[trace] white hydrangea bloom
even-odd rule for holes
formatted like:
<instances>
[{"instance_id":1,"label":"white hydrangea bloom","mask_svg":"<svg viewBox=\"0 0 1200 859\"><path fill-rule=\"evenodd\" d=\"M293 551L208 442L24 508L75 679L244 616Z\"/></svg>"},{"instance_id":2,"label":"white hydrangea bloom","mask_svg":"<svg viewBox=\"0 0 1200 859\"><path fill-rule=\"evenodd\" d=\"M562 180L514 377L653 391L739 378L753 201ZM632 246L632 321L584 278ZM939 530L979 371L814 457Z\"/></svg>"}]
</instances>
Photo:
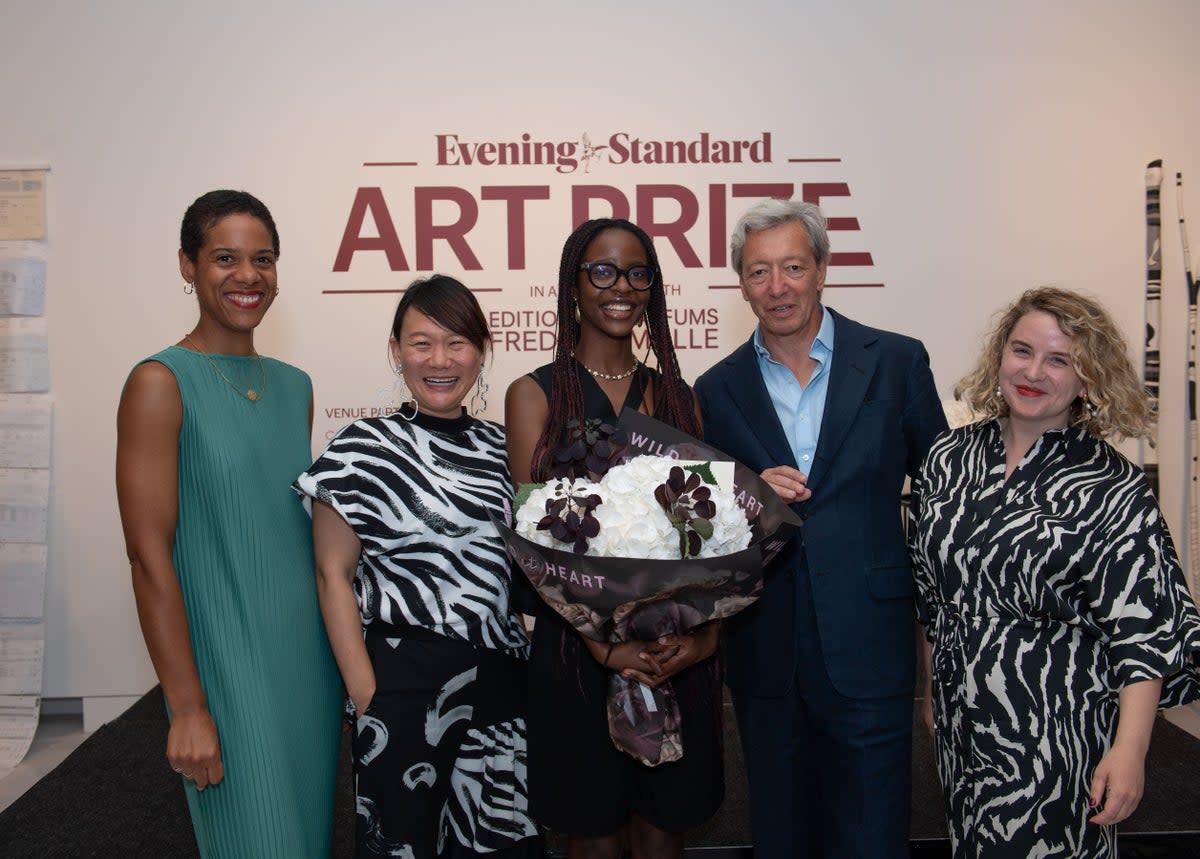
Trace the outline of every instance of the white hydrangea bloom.
<instances>
[{"instance_id":1,"label":"white hydrangea bloom","mask_svg":"<svg viewBox=\"0 0 1200 859\"><path fill-rule=\"evenodd\" d=\"M643 455L610 469L598 485L583 479L550 481L532 492L516 514L514 530L529 540L544 546L566 549L567 545L553 539L548 530L539 530L536 525L546 514L546 501L570 494L579 495L598 494L603 502L591 512L600 524L599 534L589 540L586 554L593 556L674 560L680 558L679 533L654 497L654 489L667 481L671 469L679 463L668 458ZM751 543L751 531L745 515L730 491L706 483L717 512L711 520L714 535L703 543L698 557L719 557L743 550Z\"/></svg>"},{"instance_id":2,"label":"white hydrangea bloom","mask_svg":"<svg viewBox=\"0 0 1200 859\"><path fill-rule=\"evenodd\" d=\"M745 513L739 506L731 493L719 487L711 486L712 498L716 505L716 514L711 521L714 530L711 538L704 541L698 556L702 558L719 557L746 549L751 541L751 532Z\"/></svg>"},{"instance_id":3,"label":"white hydrangea bloom","mask_svg":"<svg viewBox=\"0 0 1200 859\"><path fill-rule=\"evenodd\" d=\"M621 557L655 559L676 559L680 557L678 531L672 526L665 512L654 498L654 488L666 481L673 461L659 457L639 456L624 464L611 468L601 480L604 502L593 512L600 524L600 534L590 541L587 554L606 557Z\"/></svg>"},{"instance_id":4,"label":"white hydrangea bloom","mask_svg":"<svg viewBox=\"0 0 1200 859\"><path fill-rule=\"evenodd\" d=\"M565 544L555 541L547 530L539 530L536 525L546 514L546 501L568 495L595 494L605 497L603 488L584 479L555 479L532 491L526 500L516 512L513 530L530 541L549 547L564 548Z\"/></svg>"}]
</instances>

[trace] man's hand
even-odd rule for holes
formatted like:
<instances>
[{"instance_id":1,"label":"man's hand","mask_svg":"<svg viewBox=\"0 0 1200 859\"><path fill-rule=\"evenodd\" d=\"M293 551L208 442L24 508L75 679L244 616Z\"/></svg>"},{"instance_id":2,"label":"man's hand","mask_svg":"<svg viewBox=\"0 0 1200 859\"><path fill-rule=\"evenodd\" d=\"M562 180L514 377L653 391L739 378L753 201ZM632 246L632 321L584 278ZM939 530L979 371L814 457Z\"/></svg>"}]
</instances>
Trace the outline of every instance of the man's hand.
<instances>
[{"instance_id":1,"label":"man's hand","mask_svg":"<svg viewBox=\"0 0 1200 859\"><path fill-rule=\"evenodd\" d=\"M777 466L766 469L761 473L761 477L774 489L781 499L788 503L802 502L807 500L813 495L807 487L807 474L789 466Z\"/></svg>"}]
</instances>

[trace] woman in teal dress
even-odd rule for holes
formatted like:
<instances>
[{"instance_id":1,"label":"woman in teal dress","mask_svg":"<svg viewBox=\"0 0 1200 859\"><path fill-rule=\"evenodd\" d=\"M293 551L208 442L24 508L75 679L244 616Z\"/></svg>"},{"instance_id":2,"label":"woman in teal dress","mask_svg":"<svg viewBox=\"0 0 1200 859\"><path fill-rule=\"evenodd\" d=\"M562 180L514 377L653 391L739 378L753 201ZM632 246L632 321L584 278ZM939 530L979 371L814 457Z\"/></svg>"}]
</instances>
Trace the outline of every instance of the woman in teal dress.
<instances>
[{"instance_id":1,"label":"woman in teal dress","mask_svg":"<svg viewBox=\"0 0 1200 859\"><path fill-rule=\"evenodd\" d=\"M305 372L256 353L253 333L278 293L276 265L280 244L272 216L261 202L245 192L213 191L197 199L186 212L181 229L180 272L199 304L199 322L180 342L142 361L129 376L118 410L117 489L140 624L172 718L165 755L183 780L198 846L203 857L326 857L330 854L342 689L316 601L310 522L290 489L291 480L310 463L311 383Z\"/></svg>"}]
</instances>

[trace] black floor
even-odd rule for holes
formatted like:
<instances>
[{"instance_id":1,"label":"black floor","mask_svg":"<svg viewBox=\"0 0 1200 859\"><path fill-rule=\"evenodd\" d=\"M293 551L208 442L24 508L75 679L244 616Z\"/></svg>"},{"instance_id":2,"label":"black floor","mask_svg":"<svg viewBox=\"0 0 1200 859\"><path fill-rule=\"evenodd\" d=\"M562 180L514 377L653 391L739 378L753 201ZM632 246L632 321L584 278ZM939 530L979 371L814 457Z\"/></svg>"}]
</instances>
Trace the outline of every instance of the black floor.
<instances>
[{"instance_id":1,"label":"black floor","mask_svg":"<svg viewBox=\"0 0 1200 859\"><path fill-rule=\"evenodd\" d=\"M167 767L163 754L167 727L160 692L153 690L119 718L96 731L60 766L0 814L0 857L157 857L196 857L197 853L179 780ZM1120 827L1122 859L1200 858L1200 741L1160 718L1156 724L1147 763L1147 790L1138 811ZM698 859L751 859L745 775L731 714L727 713L726 802L712 821L688 834L688 853ZM927 859L950 857L940 795L928 738L918 730L914 742L912 856ZM334 857L350 857L353 851L353 807L348 765L344 754L335 813ZM556 853L561 845L552 840L551 847Z\"/></svg>"}]
</instances>

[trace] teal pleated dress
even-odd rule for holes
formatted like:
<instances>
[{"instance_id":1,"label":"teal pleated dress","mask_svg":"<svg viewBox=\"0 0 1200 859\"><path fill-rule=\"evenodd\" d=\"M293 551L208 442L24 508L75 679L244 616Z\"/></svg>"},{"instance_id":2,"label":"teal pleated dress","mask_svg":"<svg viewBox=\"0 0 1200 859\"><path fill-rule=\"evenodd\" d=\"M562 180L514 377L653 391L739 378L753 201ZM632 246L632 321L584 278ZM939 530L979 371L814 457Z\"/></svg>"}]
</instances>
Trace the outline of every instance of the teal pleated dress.
<instances>
[{"instance_id":1,"label":"teal pleated dress","mask_svg":"<svg viewBox=\"0 0 1200 859\"><path fill-rule=\"evenodd\" d=\"M201 682L219 734L225 780L200 792L183 780L200 853L205 857L329 857L342 703L342 684L327 640L316 594L310 520L290 484L311 462L308 428L311 381L301 370L273 359L237 356L210 356L232 384L254 389L262 396L254 403L226 382L204 355L174 345L145 360L163 363L175 376L183 400L183 418L179 443L179 504L173 558L180 581Z\"/></svg>"}]
</instances>

